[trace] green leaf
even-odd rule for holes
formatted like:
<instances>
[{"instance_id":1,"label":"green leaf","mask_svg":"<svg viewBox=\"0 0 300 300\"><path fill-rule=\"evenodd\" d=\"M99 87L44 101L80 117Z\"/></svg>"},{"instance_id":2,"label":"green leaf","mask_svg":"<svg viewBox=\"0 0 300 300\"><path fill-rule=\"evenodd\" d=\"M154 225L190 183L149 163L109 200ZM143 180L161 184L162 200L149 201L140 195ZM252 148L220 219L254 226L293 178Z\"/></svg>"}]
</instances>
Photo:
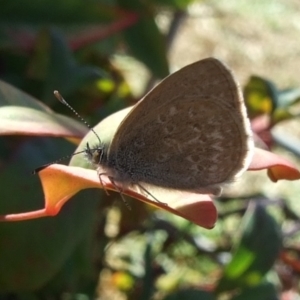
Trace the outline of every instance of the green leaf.
<instances>
[{"instance_id":1,"label":"green leaf","mask_svg":"<svg viewBox=\"0 0 300 300\"><path fill-rule=\"evenodd\" d=\"M63 36L56 30L48 30L42 32L39 36L36 45L35 53L30 64L30 74L32 78L46 79L42 98L49 103L51 103L56 100L53 96L53 90L59 90L64 95L68 95L86 83L100 78L103 76L103 72L97 67L86 66L82 66L77 63Z\"/></svg>"},{"instance_id":2,"label":"green leaf","mask_svg":"<svg viewBox=\"0 0 300 300\"><path fill-rule=\"evenodd\" d=\"M279 300L280 298L273 284L272 284L268 282L265 282L257 286L250 288L243 289L241 293L238 295L230 299L232 300L251 300L255 299L274 300Z\"/></svg>"},{"instance_id":3,"label":"green leaf","mask_svg":"<svg viewBox=\"0 0 300 300\"><path fill-rule=\"evenodd\" d=\"M110 6L102 4L96 1L89 0L85 1L77 0L70 0L66 1L54 0L50 1L46 0L33 0L27 3L21 0L10 1L0 0L0 20L3 25L19 25L23 23L27 23L32 25L53 24L54 22L62 24L75 24L98 23L101 21L110 19L117 14L116 13L115 9Z\"/></svg>"},{"instance_id":4,"label":"green leaf","mask_svg":"<svg viewBox=\"0 0 300 300\"><path fill-rule=\"evenodd\" d=\"M139 0L123 1L125 0L118 0L118 2L122 8L137 13L139 18L137 23L124 31L124 35L125 39L128 44L133 55L147 66L156 77L163 78L169 74L168 62L166 54L167 52L165 40L155 21L155 17L151 10L151 7L146 6L146 4Z\"/></svg>"},{"instance_id":5,"label":"green leaf","mask_svg":"<svg viewBox=\"0 0 300 300\"><path fill-rule=\"evenodd\" d=\"M145 272L143 280L143 287L141 295L141 299L148 300L152 299L155 289L154 285L155 277L153 266L152 248L151 241L151 235L149 232L148 237L149 235L149 241L147 244L144 255L144 263L145 267L144 270Z\"/></svg>"},{"instance_id":6,"label":"green leaf","mask_svg":"<svg viewBox=\"0 0 300 300\"><path fill-rule=\"evenodd\" d=\"M214 295L213 294L206 291L195 289L190 288L190 289L179 290L179 291L169 295L163 299L166 300L180 300L184 299L189 300L214 300L216 299Z\"/></svg>"},{"instance_id":7,"label":"green leaf","mask_svg":"<svg viewBox=\"0 0 300 300\"><path fill-rule=\"evenodd\" d=\"M1 121L0 126L0 135L22 135L49 136L81 138L86 134L88 130L85 125L78 121L68 117L54 113L46 106L41 103L37 100L23 92L4 82L0 81L0 117Z\"/></svg>"},{"instance_id":8,"label":"green leaf","mask_svg":"<svg viewBox=\"0 0 300 300\"><path fill-rule=\"evenodd\" d=\"M289 107L290 106L295 103L300 101L300 89L298 88L292 88L288 89L282 90L279 92L278 101L278 107L283 108Z\"/></svg>"},{"instance_id":9,"label":"green leaf","mask_svg":"<svg viewBox=\"0 0 300 300\"><path fill-rule=\"evenodd\" d=\"M272 267L280 251L282 244L282 237L278 226L274 219L268 214L263 206L252 204L249 207L244 217L244 221L241 228L242 234L241 239L234 252L231 262L225 267L223 275L220 280L217 287L217 292L230 290L235 288L248 287L252 287L261 283L265 275Z\"/></svg>"},{"instance_id":10,"label":"green leaf","mask_svg":"<svg viewBox=\"0 0 300 300\"><path fill-rule=\"evenodd\" d=\"M295 113L290 109L293 104L299 103L300 99L300 91L299 87L294 89L289 89L281 90L278 95L278 103L277 108L272 116L273 125L281 121L294 118L295 117Z\"/></svg>"},{"instance_id":11,"label":"green leaf","mask_svg":"<svg viewBox=\"0 0 300 300\"><path fill-rule=\"evenodd\" d=\"M86 242L86 238L95 219L99 195L94 196L94 191L90 190L76 196L73 202L68 204L57 217L17 223L0 223L0 292L17 292L32 291L40 288L55 276L81 241ZM0 214L19 213L44 208L43 195L38 176L30 176L33 169L41 165L71 154L74 150L74 146L62 139L34 139L27 141L6 136L0 138L0 150L2 161L2 170L0 174L0 188L1 192L0 209ZM2 134L26 134L30 131L40 134L47 132L51 135L69 131L70 135L77 134L81 136L87 131L82 124L69 118L55 114L47 107L32 97L4 82L0 82L0 109ZM81 269L74 268L73 273L74 277L80 276ZM83 199L89 199L88 203ZM70 280L66 276L65 281Z\"/></svg>"},{"instance_id":12,"label":"green leaf","mask_svg":"<svg viewBox=\"0 0 300 300\"><path fill-rule=\"evenodd\" d=\"M158 5L165 5L171 8L176 9L186 9L188 5L196 1L194 0L154 0L152 1Z\"/></svg>"},{"instance_id":13,"label":"green leaf","mask_svg":"<svg viewBox=\"0 0 300 300\"><path fill-rule=\"evenodd\" d=\"M250 80L246 85L244 89L244 94L246 103L250 113L253 115L258 115L262 113L266 113L269 114L275 110L278 104L278 91L275 85L270 81L260 77L256 76L251 76Z\"/></svg>"},{"instance_id":14,"label":"green leaf","mask_svg":"<svg viewBox=\"0 0 300 300\"><path fill-rule=\"evenodd\" d=\"M25 93L9 84L5 82L0 80L0 107L2 106L6 106L10 105L15 106L19 106L26 107L38 110L40 111L49 112L51 111L48 107L31 96Z\"/></svg>"},{"instance_id":15,"label":"green leaf","mask_svg":"<svg viewBox=\"0 0 300 300\"><path fill-rule=\"evenodd\" d=\"M25 222L5 223L0 223L0 292L17 292L32 291L42 287L54 277L82 240L86 243L85 237L90 233L97 214L97 207L99 203L99 194L91 189L80 194L64 207L60 214L56 217L39 219ZM24 143L18 147L17 151L13 153L9 163L0 174L1 189L0 214L24 212L44 207L43 196L38 177L29 175L35 167L73 152L74 147L70 144L63 140L39 139ZM1 139L0 148L5 147L8 141L7 137ZM80 270L75 267L71 276L79 276ZM64 284L68 285L69 277L64 277Z\"/></svg>"},{"instance_id":16,"label":"green leaf","mask_svg":"<svg viewBox=\"0 0 300 300\"><path fill-rule=\"evenodd\" d=\"M81 139L87 132L89 130L81 123L68 117L58 114L42 112L34 109L18 106L7 106L0 108L0 117L1 121L0 126L0 135L26 135L43 136L70 137Z\"/></svg>"}]
</instances>

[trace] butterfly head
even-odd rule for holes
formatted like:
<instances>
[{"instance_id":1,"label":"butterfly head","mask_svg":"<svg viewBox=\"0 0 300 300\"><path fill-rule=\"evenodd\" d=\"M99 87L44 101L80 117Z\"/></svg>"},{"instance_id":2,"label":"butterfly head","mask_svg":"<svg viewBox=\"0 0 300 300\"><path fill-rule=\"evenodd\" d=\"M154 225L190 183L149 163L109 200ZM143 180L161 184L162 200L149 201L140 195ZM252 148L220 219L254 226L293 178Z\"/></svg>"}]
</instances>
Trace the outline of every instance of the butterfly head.
<instances>
[{"instance_id":1,"label":"butterfly head","mask_svg":"<svg viewBox=\"0 0 300 300\"><path fill-rule=\"evenodd\" d=\"M103 160L104 156L104 146L101 144L95 147L90 147L89 143L87 143L84 152L86 156L87 159L94 165L100 165Z\"/></svg>"}]
</instances>

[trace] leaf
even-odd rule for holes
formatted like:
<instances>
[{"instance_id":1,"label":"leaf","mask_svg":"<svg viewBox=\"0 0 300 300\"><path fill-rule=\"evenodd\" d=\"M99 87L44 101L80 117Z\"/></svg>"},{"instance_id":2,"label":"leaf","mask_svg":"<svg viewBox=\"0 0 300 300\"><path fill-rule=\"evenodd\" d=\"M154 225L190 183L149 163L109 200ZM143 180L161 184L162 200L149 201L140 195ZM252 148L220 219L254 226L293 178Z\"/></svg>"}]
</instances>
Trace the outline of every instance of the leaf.
<instances>
[{"instance_id":1,"label":"leaf","mask_svg":"<svg viewBox=\"0 0 300 300\"><path fill-rule=\"evenodd\" d=\"M37 100L23 92L0 80L0 116L1 120L0 127L0 135L16 135L39 136L54 136L58 137L71 138L73 142L78 143L81 138L85 135L88 130L85 125L71 118L62 115L56 114L49 108Z\"/></svg>"},{"instance_id":2,"label":"leaf","mask_svg":"<svg viewBox=\"0 0 300 300\"><path fill-rule=\"evenodd\" d=\"M138 22L133 26L124 31L124 36L126 41L129 46L131 51L134 56L145 64L157 78L165 78L169 73L168 63L166 54L167 52L165 40L156 23L150 7L146 6L147 2L143 2L139 0L123 1L125 0L118 0L119 5L124 9L138 13L139 18Z\"/></svg>"},{"instance_id":3,"label":"leaf","mask_svg":"<svg viewBox=\"0 0 300 300\"><path fill-rule=\"evenodd\" d=\"M254 156L248 170L258 170L267 169L269 178L274 182L282 179L291 180L300 180L300 171L291 163L287 160L278 155L268 151L258 148L254 148Z\"/></svg>"},{"instance_id":4,"label":"leaf","mask_svg":"<svg viewBox=\"0 0 300 300\"><path fill-rule=\"evenodd\" d=\"M50 1L46 0L33 0L26 4L21 0L15 0L13 3L3 0L1 2L0 18L2 25L12 26L12 24L18 25L26 23L37 26L56 23L71 25L77 24L96 23L105 20L109 20L113 17L115 17L117 13L115 8L108 5L103 5L102 3L90 1L87 3L80 0L64 1L54 0Z\"/></svg>"},{"instance_id":5,"label":"leaf","mask_svg":"<svg viewBox=\"0 0 300 300\"><path fill-rule=\"evenodd\" d=\"M299 101L300 97L300 89L292 89L278 90L274 83L270 81L260 77L256 76L252 76L247 84L244 89L245 100L248 108L249 113L252 119L257 116L263 114L271 115L272 123L269 125L273 125L281 121L289 119L293 117L293 113L289 109L291 105Z\"/></svg>"},{"instance_id":6,"label":"leaf","mask_svg":"<svg viewBox=\"0 0 300 300\"><path fill-rule=\"evenodd\" d=\"M50 136L70 138L76 138L79 142L88 130L85 126L77 121L65 116L48 112L44 112L34 109L18 106L7 106L0 108L0 117L1 121L0 126L0 135L15 135L38 136Z\"/></svg>"},{"instance_id":7,"label":"leaf","mask_svg":"<svg viewBox=\"0 0 300 300\"><path fill-rule=\"evenodd\" d=\"M260 77L256 76L251 76L250 80L246 85L244 89L245 102L246 102L249 112L250 116L256 116L260 114L269 114L275 110L277 106L278 100L278 91L276 87L272 82Z\"/></svg>"},{"instance_id":8,"label":"leaf","mask_svg":"<svg viewBox=\"0 0 300 300\"><path fill-rule=\"evenodd\" d=\"M153 2L158 5L163 6L161 5L165 5L172 9L179 9L183 10L187 8L190 3L195 2L195 0L154 0Z\"/></svg>"},{"instance_id":9,"label":"leaf","mask_svg":"<svg viewBox=\"0 0 300 300\"><path fill-rule=\"evenodd\" d=\"M51 112L50 108L48 107L31 96L20 90L5 82L0 80L0 107L3 106L10 106L8 105L16 106L20 106L34 109L45 112Z\"/></svg>"},{"instance_id":10,"label":"leaf","mask_svg":"<svg viewBox=\"0 0 300 300\"><path fill-rule=\"evenodd\" d=\"M70 254L87 235L96 214L96 207L99 197L92 196L94 191L86 191L86 196L90 194L91 201L87 207L83 199L83 194L76 196L61 213L58 217L50 219L48 218L20 223L0 223L0 292L6 292L31 291L41 287L53 277L60 269ZM33 168L68 154L75 148L62 139L51 140L40 139L37 146L37 139L27 142L23 139L13 153L9 147L9 156L0 172L1 188L0 213L4 214L35 210L43 206L43 197L37 176L29 176ZM86 130L82 124L64 116L54 114L49 108L28 95L4 82L0 82L0 102L1 128L2 134L40 135L73 136L81 139ZM2 137L0 145L1 152L7 148L9 137ZM73 275L79 276L80 271L74 268ZM78 226L75 236L73 231ZM83 217L77 214L83 212Z\"/></svg>"},{"instance_id":11,"label":"leaf","mask_svg":"<svg viewBox=\"0 0 300 300\"><path fill-rule=\"evenodd\" d=\"M40 210L15 214L8 214L0 217L0 221L17 221L26 220L48 216L54 216L58 214L62 207L70 198L81 190L91 188L103 188L100 183L99 178L96 171L75 167L53 164L41 171L39 173L43 186L45 201L45 208ZM161 192L158 196L161 203L152 200L132 189L123 190L123 194L130 196L151 205L168 211L191 221L200 226L207 228L212 228L216 222L217 214L216 209L211 199L208 195L204 195L188 193L171 193ZM101 179L106 190L112 190L117 191L115 186L111 183L107 177L102 176Z\"/></svg>"},{"instance_id":12,"label":"leaf","mask_svg":"<svg viewBox=\"0 0 300 300\"><path fill-rule=\"evenodd\" d=\"M222 292L243 287L251 287L256 286L261 283L266 273L270 270L278 256L282 246L282 239L279 227L273 218L266 211L264 207L252 203L245 214L241 229L242 236L240 241L235 250L232 258L229 264L225 267L223 275L218 284L216 289L218 292Z\"/></svg>"},{"instance_id":13,"label":"leaf","mask_svg":"<svg viewBox=\"0 0 300 300\"><path fill-rule=\"evenodd\" d=\"M279 93L278 100L278 107L281 108L287 108L293 104L300 101L300 88L288 88L290 89L285 89L280 91Z\"/></svg>"},{"instance_id":14,"label":"leaf","mask_svg":"<svg viewBox=\"0 0 300 300\"><path fill-rule=\"evenodd\" d=\"M180 290L172 294L171 294L164 298L164 300L179 300L183 299L194 300L215 300L216 298L213 293L208 292L203 290L197 289L193 289L192 288L188 289Z\"/></svg>"},{"instance_id":15,"label":"leaf","mask_svg":"<svg viewBox=\"0 0 300 300\"><path fill-rule=\"evenodd\" d=\"M91 239L92 237L90 233L97 215L99 206L99 193L91 190L77 195L61 212L56 218L46 218L24 222L7 223L0 223L0 293L15 293L27 291L35 291L43 286L56 275L68 258L83 240L86 246L91 242L86 241L87 236ZM10 160L8 165L0 172L1 188L0 213L3 214L34 210L43 206L43 196L38 177L31 174L32 169L46 161L50 161L71 152L74 146L62 139L33 139L18 146L18 150ZM72 270L72 279L79 276L80 271L75 266ZM61 284L69 285L70 276L66 276Z\"/></svg>"},{"instance_id":16,"label":"leaf","mask_svg":"<svg viewBox=\"0 0 300 300\"><path fill-rule=\"evenodd\" d=\"M149 233L149 240L148 240L144 254L144 275L142 281L142 289L140 297L141 299L148 300L153 299L153 295L155 291L155 272L153 268L154 261L152 253L152 244L150 240L151 236Z\"/></svg>"},{"instance_id":17,"label":"leaf","mask_svg":"<svg viewBox=\"0 0 300 300\"><path fill-rule=\"evenodd\" d=\"M101 78L104 73L99 68L90 66L79 65L75 59L62 34L56 30L44 30L39 34L35 47L35 54L31 60L28 72L32 78L46 79L42 98L50 104L54 101L53 90L60 90L61 93L67 95L74 91L87 82ZM39 78L44 76L46 78Z\"/></svg>"},{"instance_id":18,"label":"leaf","mask_svg":"<svg viewBox=\"0 0 300 300\"><path fill-rule=\"evenodd\" d=\"M239 295L235 296L232 297L231 300L251 300L255 299L274 300L280 300L280 298L273 284L272 284L268 282L263 282L263 283L254 287L248 288L243 289Z\"/></svg>"}]
</instances>

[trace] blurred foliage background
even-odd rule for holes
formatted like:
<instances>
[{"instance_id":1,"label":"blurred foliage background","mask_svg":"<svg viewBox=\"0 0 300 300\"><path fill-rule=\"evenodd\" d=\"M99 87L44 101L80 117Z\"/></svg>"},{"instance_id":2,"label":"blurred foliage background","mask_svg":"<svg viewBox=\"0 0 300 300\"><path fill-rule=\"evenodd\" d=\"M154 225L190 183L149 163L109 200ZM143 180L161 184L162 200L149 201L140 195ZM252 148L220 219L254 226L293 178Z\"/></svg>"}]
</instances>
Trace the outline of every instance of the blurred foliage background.
<instances>
[{"instance_id":1,"label":"blurred foliage background","mask_svg":"<svg viewBox=\"0 0 300 300\"><path fill-rule=\"evenodd\" d=\"M296 0L228 0L195 1L191 0L85 0L60 1L56 0L9 1L0 0L0 110L8 106L32 107L32 103L26 101L22 91L36 98L56 112L75 118L73 114L53 97L53 90L57 89L90 124L94 125L111 113L133 104L149 90L156 81L185 65L209 56L219 57L234 70L244 89L249 112L257 133L266 145L298 164L300 127L299 122L299 59L300 3ZM107 196L99 190L84 191L67 203L58 216L25 222L0 224L0 299L216 299L298 299L300 263L299 232L299 181L271 183L263 171L247 175L216 201L220 216L215 228L207 230L164 212L155 210L135 200L127 199L132 209L128 210L117 194ZM28 175L36 167L73 152L76 146L65 139L22 134L8 135L3 129L0 141L0 214L24 212L43 207L43 196L38 177Z\"/></svg>"}]
</instances>

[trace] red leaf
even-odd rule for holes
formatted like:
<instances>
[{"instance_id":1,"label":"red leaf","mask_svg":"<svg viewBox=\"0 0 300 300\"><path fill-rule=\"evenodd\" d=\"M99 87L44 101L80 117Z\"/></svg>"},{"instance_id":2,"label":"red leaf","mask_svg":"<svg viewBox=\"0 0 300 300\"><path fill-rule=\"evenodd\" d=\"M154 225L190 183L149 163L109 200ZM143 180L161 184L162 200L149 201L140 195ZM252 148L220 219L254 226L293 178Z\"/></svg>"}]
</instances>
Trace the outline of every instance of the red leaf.
<instances>
[{"instance_id":1,"label":"red leaf","mask_svg":"<svg viewBox=\"0 0 300 300\"><path fill-rule=\"evenodd\" d=\"M257 148L255 148L253 158L249 168L249 170L258 170L267 169L269 178L274 182L276 182L281 179L292 180L296 180L300 179L300 172L292 163L276 154L268 151Z\"/></svg>"},{"instance_id":2,"label":"red leaf","mask_svg":"<svg viewBox=\"0 0 300 300\"><path fill-rule=\"evenodd\" d=\"M7 215L0 218L1 221L17 221L55 215L59 212L61 208L71 197L82 189L93 188L97 187L102 188L96 171L77 167L54 164L39 172L43 187L45 198L45 209L40 210L33 212ZM189 220L200 226L207 228L212 228L216 222L217 216L217 211L211 199L208 195L203 195L188 193L164 191L160 191L159 199L165 203L159 203L152 200L134 190L129 189L122 192L125 194L156 207L163 209ZM110 190L115 190L115 188L106 176L101 177L105 189Z\"/></svg>"}]
</instances>

